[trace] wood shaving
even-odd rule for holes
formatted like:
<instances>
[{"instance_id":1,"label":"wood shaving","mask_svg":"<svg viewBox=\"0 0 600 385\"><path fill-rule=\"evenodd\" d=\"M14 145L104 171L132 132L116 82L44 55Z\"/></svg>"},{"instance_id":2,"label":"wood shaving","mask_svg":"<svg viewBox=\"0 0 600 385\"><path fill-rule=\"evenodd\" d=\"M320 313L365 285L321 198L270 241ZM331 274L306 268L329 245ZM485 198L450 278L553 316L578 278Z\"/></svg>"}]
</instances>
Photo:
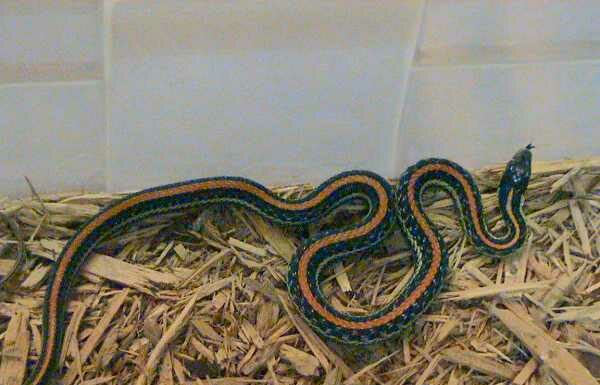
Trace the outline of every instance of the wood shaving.
<instances>
[{"instance_id":1,"label":"wood shaving","mask_svg":"<svg viewBox=\"0 0 600 385\"><path fill-rule=\"evenodd\" d=\"M159 216L131 228L98 246L74 284L61 359L66 364L61 383L94 385L207 384L396 385L555 384L599 385L600 373L600 156L586 159L535 163L524 209L530 230L527 246L518 254L503 260L478 254L464 237L448 196L426 194L426 212L439 229L449 248L451 270L442 293L407 333L378 346L348 347L324 340L306 324L289 299L285 285L288 264L304 237L359 220L365 208L355 204L342 207L317 224L301 228L279 227L246 210L217 205L180 214ZM18 200L0 199L0 211L17 221L30 256L22 274L21 286L10 292L0 293L0 385L20 385L38 358L41 344L41 311L51 266L68 240L84 222L122 194L91 193L34 194ZM345 261L325 271L322 289L334 307L357 314L368 314L392 300L412 274L411 254L399 231L371 256ZM473 171L481 190L486 218L495 232L504 229L494 193L504 167L500 164ZM289 198L302 197L314 187L301 185L276 188L276 193ZM0 246L16 244L13 234L0 223ZM0 259L0 275L9 272L13 261L4 254Z\"/></svg>"}]
</instances>

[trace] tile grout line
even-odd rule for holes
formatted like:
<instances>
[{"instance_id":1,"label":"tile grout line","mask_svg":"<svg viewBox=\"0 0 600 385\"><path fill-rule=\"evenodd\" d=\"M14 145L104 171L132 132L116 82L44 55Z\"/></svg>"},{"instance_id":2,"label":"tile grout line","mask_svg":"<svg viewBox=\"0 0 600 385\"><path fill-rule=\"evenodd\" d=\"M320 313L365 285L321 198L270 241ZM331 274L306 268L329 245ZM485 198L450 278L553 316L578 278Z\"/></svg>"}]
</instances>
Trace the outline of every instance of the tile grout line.
<instances>
[{"instance_id":1,"label":"tile grout line","mask_svg":"<svg viewBox=\"0 0 600 385\"><path fill-rule=\"evenodd\" d=\"M398 174L403 166L399 167L402 162L401 161L406 143L400 143L401 139L402 139L401 130L402 119L406 105L406 101L410 84L411 76L414 70L417 51L422 38L423 30L423 26L425 22L426 10L429 4L429 0L424 0L421 5L420 9L417 16L417 28L416 35L410 48L412 55L406 71L404 75L404 87L401 93L397 114L397 118L394 124L393 132L391 169L392 173ZM392 175L394 178L400 175Z\"/></svg>"},{"instance_id":2,"label":"tile grout line","mask_svg":"<svg viewBox=\"0 0 600 385\"><path fill-rule=\"evenodd\" d=\"M110 191L112 184L111 156L112 152L111 146L110 123L111 119L110 98L111 70L112 48L112 26L111 21L114 4L112 0L104 0L102 3L102 20L101 25L103 42L102 40L103 56L102 62L103 64L103 73L104 113L104 136L105 140L104 147L104 191Z\"/></svg>"}]
</instances>

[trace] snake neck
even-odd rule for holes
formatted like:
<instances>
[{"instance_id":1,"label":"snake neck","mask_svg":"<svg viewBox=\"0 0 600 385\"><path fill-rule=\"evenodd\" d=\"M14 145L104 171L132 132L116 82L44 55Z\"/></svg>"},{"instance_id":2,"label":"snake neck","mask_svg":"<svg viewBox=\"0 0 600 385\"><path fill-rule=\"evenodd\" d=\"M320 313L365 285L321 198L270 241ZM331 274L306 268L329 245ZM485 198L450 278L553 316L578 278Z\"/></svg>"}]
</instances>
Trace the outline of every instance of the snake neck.
<instances>
[{"instance_id":1,"label":"snake neck","mask_svg":"<svg viewBox=\"0 0 600 385\"><path fill-rule=\"evenodd\" d=\"M491 231L483 214L483 207L479 191L471 175L464 169L456 163L443 159L428 159L419 162L408 169L402 177L398 186L398 200L401 226L408 232L419 233L424 227L434 227L428 220L423 220L426 216L421 201L424 192L431 188L440 189L448 193L453 199L454 205L458 211L461 223L472 244L482 253L490 255L504 255L512 253L523 245L526 235L526 224L522 210L523 194L511 187L509 181L503 180L498 190L499 207L504 223L504 229L497 231ZM412 200L416 201L412 204L413 209L406 209Z\"/></svg>"}]
</instances>

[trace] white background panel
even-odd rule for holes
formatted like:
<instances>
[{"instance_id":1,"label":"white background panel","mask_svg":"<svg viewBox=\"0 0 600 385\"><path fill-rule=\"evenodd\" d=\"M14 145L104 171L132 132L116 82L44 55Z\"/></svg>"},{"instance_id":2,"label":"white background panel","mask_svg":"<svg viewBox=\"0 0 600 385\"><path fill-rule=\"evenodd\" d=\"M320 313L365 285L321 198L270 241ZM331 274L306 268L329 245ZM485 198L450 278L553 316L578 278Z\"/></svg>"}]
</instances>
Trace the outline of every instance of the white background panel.
<instances>
[{"instance_id":1,"label":"white background panel","mask_svg":"<svg viewBox=\"0 0 600 385\"><path fill-rule=\"evenodd\" d=\"M565 1L543 0L430 0L426 8L422 36L421 49L430 49L449 46L461 46L465 45L488 46L537 42L573 42L585 40L599 40L600 26L598 22L600 10L595 0L577 0Z\"/></svg>"},{"instance_id":2,"label":"white background panel","mask_svg":"<svg viewBox=\"0 0 600 385\"><path fill-rule=\"evenodd\" d=\"M507 161L516 149L532 141L537 147L534 153L535 159L555 159L599 155L600 123L600 63L582 63L568 64L557 63L553 64L443 68L418 70L412 73L406 104L400 129L402 137L407 138L405 147L398 154L398 168L402 169L407 165L423 157L449 157L469 167L480 166L484 164Z\"/></svg>"},{"instance_id":3,"label":"white background panel","mask_svg":"<svg viewBox=\"0 0 600 385\"><path fill-rule=\"evenodd\" d=\"M499 63L548 60L555 61L586 60L600 57L600 6L596 0L574 0L570 1L538 0L430 0L426 7L416 64L421 65L436 65L482 63Z\"/></svg>"},{"instance_id":4,"label":"white background panel","mask_svg":"<svg viewBox=\"0 0 600 385\"><path fill-rule=\"evenodd\" d=\"M264 1L196 2L169 1L151 4L118 3L113 10L110 98L110 189L127 189L182 179L223 174L245 175L267 183L286 183L310 180L317 181L345 169L366 168L389 173L393 158L392 138L399 118L402 93L413 54L413 44L417 36L419 1L402 4L392 1L379 2L377 8L363 1L295 2Z\"/></svg>"},{"instance_id":5,"label":"white background panel","mask_svg":"<svg viewBox=\"0 0 600 385\"><path fill-rule=\"evenodd\" d=\"M103 95L101 85L97 82L72 83L68 86L36 85L0 86L0 127L2 134L0 145L0 195L21 195L30 194L24 176L28 176L36 188L40 192L88 189L100 189L104 187L104 170L105 134L103 122Z\"/></svg>"},{"instance_id":6,"label":"white background panel","mask_svg":"<svg viewBox=\"0 0 600 385\"><path fill-rule=\"evenodd\" d=\"M427 156L449 157L471 168L506 160L516 149L532 141L536 144L535 160L600 155L600 68L600 2L593 0L554 1L550 0L476 0L346 1L162 0L139 2L103 0L5 0L0 2L0 194L19 194L27 191L22 175L30 175L40 192L83 188L121 190L210 175L229 174L248 176L268 184L319 181L345 169L364 168L397 177L410 163Z\"/></svg>"},{"instance_id":7,"label":"white background panel","mask_svg":"<svg viewBox=\"0 0 600 385\"><path fill-rule=\"evenodd\" d=\"M102 48L100 37L101 31L101 3L95 0L54 0L30 1L2 0L0 4L0 83L8 83L40 81L97 79L101 78L102 66L101 56Z\"/></svg>"}]
</instances>

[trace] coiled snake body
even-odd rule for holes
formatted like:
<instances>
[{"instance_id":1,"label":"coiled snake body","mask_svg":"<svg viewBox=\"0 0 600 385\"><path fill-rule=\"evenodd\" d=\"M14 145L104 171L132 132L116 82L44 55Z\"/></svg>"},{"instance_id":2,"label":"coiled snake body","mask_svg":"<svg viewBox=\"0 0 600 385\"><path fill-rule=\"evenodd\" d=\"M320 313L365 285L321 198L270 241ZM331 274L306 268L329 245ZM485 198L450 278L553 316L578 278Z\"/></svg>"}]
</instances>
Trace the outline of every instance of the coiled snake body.
<instances>
[{"instance_id":1,"label":"coiled snake body","mask_svg":"<svg viewBox=\"0 0 600 385\"><path fill-rule=\"evenodd\" d=\"M28 381L29 385L47 384L56 373L61 351L69 292L80 268L96 245L127 226L154 215L173 212L214 203L225 203L245 207L277 223L288 225L300 225L315 222L334 209L351 200L361 200L368 206L367 213L360 222L349 227L320 233L304 242L290 264L287 283L290 296L303 316L313 328L326 337L348 344L367 344L377 342L400 333L422 312L441 289L448 266L446 249L442 239L424 213L421 201L422 193L432 185L443 189L453 197L467 235L476 247L487 254L504 255L513 252L523 244L527 227L522 212L523 196L529 180L531 161L530 145L516 154L507 165L498 192L500 209L508 230L502 237L494 236L488 229L484 220L479 192L469 173L457 164L443 159L428 159L419 162L406 171L395 188L379 175L366 171L350 171L333 176L302 200L282 200L260 184L244 178L224 177L200 179L151 188L131 195L107 207L83 225L66 245L54 267L44 305L42 350L36 367ZM320 274L323 268L353 255L365 256L386 237L398 223L414 251L414 274L397 298L372 314L359 316L339 312L326 300L320 288Z\"/></svg>"}]
</instances>

